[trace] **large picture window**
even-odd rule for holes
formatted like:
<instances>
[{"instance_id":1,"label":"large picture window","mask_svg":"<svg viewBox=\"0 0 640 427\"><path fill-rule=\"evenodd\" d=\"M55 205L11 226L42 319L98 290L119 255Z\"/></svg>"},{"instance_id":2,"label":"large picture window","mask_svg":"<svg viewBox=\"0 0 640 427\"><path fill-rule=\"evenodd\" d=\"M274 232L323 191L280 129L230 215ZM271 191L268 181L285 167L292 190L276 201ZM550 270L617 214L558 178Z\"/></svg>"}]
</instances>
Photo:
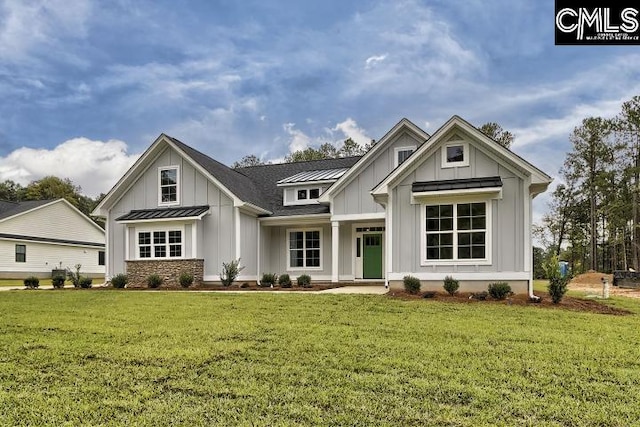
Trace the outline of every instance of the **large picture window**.
<instances>
[{"instance_id":1,"label":"large picture window","mask_svg":"<svg viewBox=\"0 0 640 427\"><path fill-rule=\"evenodd\" d=\"M425 205L425 257L427 261L447 260L451 261L460 260L487 260L487 202L477 202L475 203L458 203L435 205Z\"/></svg>"},{"instance_id":2,"label":"large picture window","mask_svg":"<svg viewBox=\"0 0 640 427\"><path fill-rule=\"evenodd\" d=\"M314 230L288 230L289 256L289 269L321 268L321 231L318 229Z\"/></svg>"},{"instance_id":3,"label":"large picture window","mask_svg":"<svg viewBox=\"0 0 640 427\"><path fill-rule=\"evenodd\" d=\"M182 256L182 231L178 230L172 230L170 231L146 231L138 233L138 248L139 258L178 258Z\"/></svg>"},{"instance_id":4,"label":"large picture window","mask_svg":"<svg viewBox=\"0 0 640 427\"><path fill-rule=\"evenodd\" d=\"M166 205L176 204L179 202L178 187L178 166L162 168L159 169L159 204Z\"/></svg>"}]
</instances>

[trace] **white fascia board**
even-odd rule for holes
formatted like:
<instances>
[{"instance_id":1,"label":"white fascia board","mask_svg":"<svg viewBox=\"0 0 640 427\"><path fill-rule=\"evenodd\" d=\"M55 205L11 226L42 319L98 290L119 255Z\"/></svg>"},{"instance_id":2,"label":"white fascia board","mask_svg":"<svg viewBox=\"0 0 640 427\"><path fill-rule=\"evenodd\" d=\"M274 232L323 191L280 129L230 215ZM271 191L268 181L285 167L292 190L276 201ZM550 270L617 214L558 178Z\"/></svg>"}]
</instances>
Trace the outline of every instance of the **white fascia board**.
<instances>
[{"instance_id":1,"label":"white fascia board","mask_svg":"<svg viewBox=\"0 0 640 427\"><path fill-rule=\"evenodd\" d=\"M262 208L251 203L245 202L238 208L255 214L261 214L272 215L272 212L268 210Z\"/></svg>"},{"instance_id":2,"label":"white fascia board","mask_svg":"<svg viewBox=\"0 0 640 427\"><path fill-rule=\"evenodd\" d=\"M263 225L267 226L290 225L304 225L308 224L329 223L332 215L328 214L317 214L300 216L288 216L270 217L258 218L259 222Z\"/></svg>"},{"instance_id":3,"label":"white fascia board","mask_svg":"<svg viewBox=\"0 0 640 427\"><path fill-rule=\"evenodd\" d=\"M329 184L333 184L338 180L334 179L331 179L329 180L306 181L298 182L293 182L289 183L277 184L277 187L311 187L319 185Z\"/></svg>"},{"instance_id":4,"label":"white fascia board","mask_svg":"<svg viewBox=\"0 0 640 427\"><path fill-rule=\"evenodd\" d=\"M331 221L338 221L336 222L345 221L354 221L377 220L384 220L386 217L386 212L382 212L378 213L353 214L331 215Z\"/></svg>"},{"instance_id":5,"label":"white fascia board","mask_svg":"<svg viewBox=\"0 0 640 427\"><path fill-rule=\"evenodd\" d=\"M344 186L350 182L352 178L377 157L377 155L382 149L381 147L385 146L405 127L426 141L428 141L430 135L407 119L403 118L389 131L354 165L327 190L320 197L320 202L330 202L332 198L333 194L341 190ZM403 164L408 162L406 160Z\"/></svg>"},{"instance_id":6,"label":"white fascia board","mask_svg":"<svg viewBox=\"0 0 640 427\"><path fill-rule=\"evenodd\" d=\"M471 196L494 196L491 198L498 199L502 197L502 187L487 187L485 188L477 188L453 190L432 191L416 192L412 193L412 204L416 204L421 202L421 199L438 198L438 199L445 198L453 198Z\"/></svg>"}]
</instances>

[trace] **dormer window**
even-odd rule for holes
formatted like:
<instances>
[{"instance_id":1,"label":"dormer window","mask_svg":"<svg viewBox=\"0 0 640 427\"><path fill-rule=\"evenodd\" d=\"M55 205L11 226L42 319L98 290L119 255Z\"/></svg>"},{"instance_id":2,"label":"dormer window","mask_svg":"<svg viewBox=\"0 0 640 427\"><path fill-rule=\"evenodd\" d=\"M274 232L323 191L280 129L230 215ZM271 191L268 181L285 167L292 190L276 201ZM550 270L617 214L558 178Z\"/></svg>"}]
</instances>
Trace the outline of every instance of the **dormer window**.
<instances>
[{"instance_id":1,"label":"dormer window","mask_svg":"<svg viewBox=\"0 0 640 427\"><path fill-rule=\"evenodd\" d=\"M159 205L174 205L179 204L179 175L178 166L173 166L169 167L163 167L159 168Z\"/></svg>"},{"instance_id":2,"label":"dormer window","mask_svg":"<svg viewBox=\"0 0 640 427\"><path fill-rule=\"evenodd\" d=\"M458 142L454 142L444 145L442 149L442 168L469 166L469 153L468 144L459 140Z\"/></svg>"},{"instance_id":3,"label":"dormer window","mask_svg":"<svg viewBox=\"0 0 640 427\"><path fill-rule=\"evenodd\" d=\"M298 189L296 193L296 201L314 200L319 198L321 193L320 188L310 188L306 189Z\"/></svg>"}]
</instances>

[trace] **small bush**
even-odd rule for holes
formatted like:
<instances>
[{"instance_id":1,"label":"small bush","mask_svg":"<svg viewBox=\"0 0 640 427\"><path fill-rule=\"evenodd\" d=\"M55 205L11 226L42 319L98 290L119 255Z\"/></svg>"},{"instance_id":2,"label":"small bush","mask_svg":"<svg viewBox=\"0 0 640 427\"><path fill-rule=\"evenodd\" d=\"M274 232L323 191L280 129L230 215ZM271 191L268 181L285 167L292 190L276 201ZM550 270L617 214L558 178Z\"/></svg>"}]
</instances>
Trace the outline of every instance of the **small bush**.
<instances>
[{"instance_id":1,"label":"small bush","mask_svg":"<svg viewBox=\"0 0 640 427\"><path fill-rule=\"evenodd\" d=\"M278 281L279 285L283 288L290 288L292 287L292 283L289 274L283 274L279 276Z\"/></svg>"},{"instance_id":2,"label":"small bush","mask_svg":"<svg viewBox=\"0 0 640 427\"><path fill-rule=\"evenodd\" d=\"M548 291L553 303L558 304L563 298L568 289L568 284L571 279L569 275L562 276L560 269L558 257L554 254L545 265L545 271L549 280Z\"/></svg>"},{"instance_id":3,"label":"small bush","mask_svg":"<svg viewBox=\"0 0 640 427\"><path fill-rule=\"evenodd\" d=\"M111 279L111 283L114 288L118 288L120 289L125 288L126 285L128 281L128 277L124 274L118 274Z\"/></svg>"},{"instance_id":4,"label":"small bush","mask_svg":"<svg viewBox=\"0 0 640 427\"><path fill-rule=\"evenodd\" d=\"M486 300L489 295L490 294L486 291L481 291L483 292L472 293L471 296L472 299L481 300L483 301Z\"/></svg>"},{"instance_id":5,"label":"small bush","mask_svg":"<svg viewBox=\"0 0 640 427\"><path fill-rule=\"evenodd\" d=\"M443 287L448 294L452 296L456 294L459 288L459 281L450 276L445 276L444 280Z\"/></svg>"},{"instance_id":6,"label":"small bush","mask_svg":"<svg viewBox=\"0 0 640 427\"><path fill-rule=\"evenodd\" d=\"M92 279L88 277L82 277L80 280L79 284L81 288L87 289L92 287Z\"/></svg>"},{"instance_id":7,"label":"small bush","mask_svg":"<svg viewBox=\"0 0 640 427\"><path fill-rule=\"evenodd\" d=\"M411 276L405 276L403 279L404 288L407 293L412 294L417 294L420 290L421 284L419 279L415 277Z\"/></svg>"},{"instance_id":8,"label":"small bush","mask_svg":"<svg viewBox=\"0 0 640 427\"><path fill-rule=\"evenodd\" d=\"M67 269L67 274L69 279L72 283L74 287L78 288L80 285L81 276L80 274L81 264L77 264L74 266L75 270L76 271L72 271L69 269Z\"/></svg>"},{"instance_id":9,"label":"small bush","mask_svg":"<svg viewBox=\"0 0 640 427\"><path fill-rule=\"evenodd\" d=\"M511 287L508 283L504 282L498 282L489 284L488 288L488 292L491 297L498 300L503 300L512 293Z\"/></svg>"},{"instance_id":10,"label":"small bush","mask_svg":"<svg viewBox=\"0 0 640 427\"><path fill-rule=\"evenodd\" d=\"M39 286L39 280L36 276L31 276L26 278L23 282L26 287L32 289L37 289Z\"/></svg>"},{"instance_id":11,"label":"small bush","mask_svg":"<svg viewBox=\"0 0 640 427\"><path fill-rule=\"evenodd\" d=\"M188 288L193 284L194 278L193 274L192 274L188 272L182 272L179 277L179 281L180 285L184 288Z\"/></svg>"},{"instance_id":12,"label":"small bush","mask_svg":"<svg viewBox=\"0 0 640 427\"><path fill-rule=\"evenodd\" d=\"M55 275L52 279L52 284L55 289L59 289L64 287L65 280L65 276L61 275Z\"/></svg>"},{"instance_id":13,"label":"small bush","mask_svg":"<svg viewBox=\"0 0 640 427\"><path fill-rule=\"evenodd\" d=\"M271 287L275 284L277 283L278 275L274 273L263 273L262 280L261 278L260 285L263 287Z\"/></svg>"},{"instance_id":14,"label":"small bush","mask_svg":"<svg viewBox=\"0 0 640 427\"><path fill-rule=\"evenodd\" d=\"M240 266L240 259L236 259L238 260L233 260L228 263L222 263L223 268L220 274L220 278L223 286L228 287L236 280L240 273L244 268L244 266Z\"/></svg>"},{"instance_id":15,"label":"small bush","mask_svg":"<svg viewBox=\"0 0 640 427\"><path fill-rule=\"evenodd\" d=\"M436 298L434 297L438 294L434 291L428 291L423 294L423 298L427 299Z\"/></svg>"},{"instance_id":16,"label":"small bush","mask_svg":"<svg viewBox=\"0 0 640 427\"><path fill-rule=\"evenodd\" d=\"M157 274L152 274L147 277L147 284L149 288L156 288L160 287L163 282L163 279Z\"/></svg>"},{"instance_id":17,"label":"small bush","mask_svg":"<svg viewBox=\"0 0 640 427\"><path fill-rule=\"evenodd\" d=\"M310 276L306 274L302 274L301 276L297 277L297 285L300 287L307 288L311 287L311 278Z\"/></svg>"}]
</instances>

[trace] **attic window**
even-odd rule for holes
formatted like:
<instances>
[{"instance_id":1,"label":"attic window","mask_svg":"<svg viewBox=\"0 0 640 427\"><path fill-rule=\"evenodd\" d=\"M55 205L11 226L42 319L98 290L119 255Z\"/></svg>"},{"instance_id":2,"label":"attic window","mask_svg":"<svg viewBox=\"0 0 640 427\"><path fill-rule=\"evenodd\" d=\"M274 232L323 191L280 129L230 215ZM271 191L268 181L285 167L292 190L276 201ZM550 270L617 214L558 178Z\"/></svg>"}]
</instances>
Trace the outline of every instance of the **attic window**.
<instances>
[{"instance_id":1,"label":"attic window","mask_svg":"<svg viewBox=\"0 0 640 427\"><path fill-rule=\"evenodd\" d=\"M463 142L453 142L445 145L442 149L442 168L454 167L469 166L469 155L468 144Z\"/></svg>"},{"instance_id":2,"label":"attic window","mask_svg":"<svg viewBox=\"0 0 640 427\"><path fill-rule=\"evenodd\" d=\"M395 154L394 167L396 167L403 163L416 149L416 146L409 146L407 147L398 147L394 149Z\"/></svg>"},{"instance_id":3,"label":"attic window","mask_svg":"<svg viewBox=\"0 0 640 427\"><path fill-rule=\"evenodd\" d=\"M320 188L311 188L307 189L298 189L296 192L296 201L314 200L319 198L321 193Z\"/></svg>"},{"instance_id":4,"label":"attic window","mask_svg":"<svg viewBox=\"0 0 640 427\"><path fill-rule=\"evenodd\" d=\"M159 168L159 205L174 205L179 203L179 196L178 192L179 176L178 166L173 166L169 167L163 167Z\"/></svg>"}]
</instances>

